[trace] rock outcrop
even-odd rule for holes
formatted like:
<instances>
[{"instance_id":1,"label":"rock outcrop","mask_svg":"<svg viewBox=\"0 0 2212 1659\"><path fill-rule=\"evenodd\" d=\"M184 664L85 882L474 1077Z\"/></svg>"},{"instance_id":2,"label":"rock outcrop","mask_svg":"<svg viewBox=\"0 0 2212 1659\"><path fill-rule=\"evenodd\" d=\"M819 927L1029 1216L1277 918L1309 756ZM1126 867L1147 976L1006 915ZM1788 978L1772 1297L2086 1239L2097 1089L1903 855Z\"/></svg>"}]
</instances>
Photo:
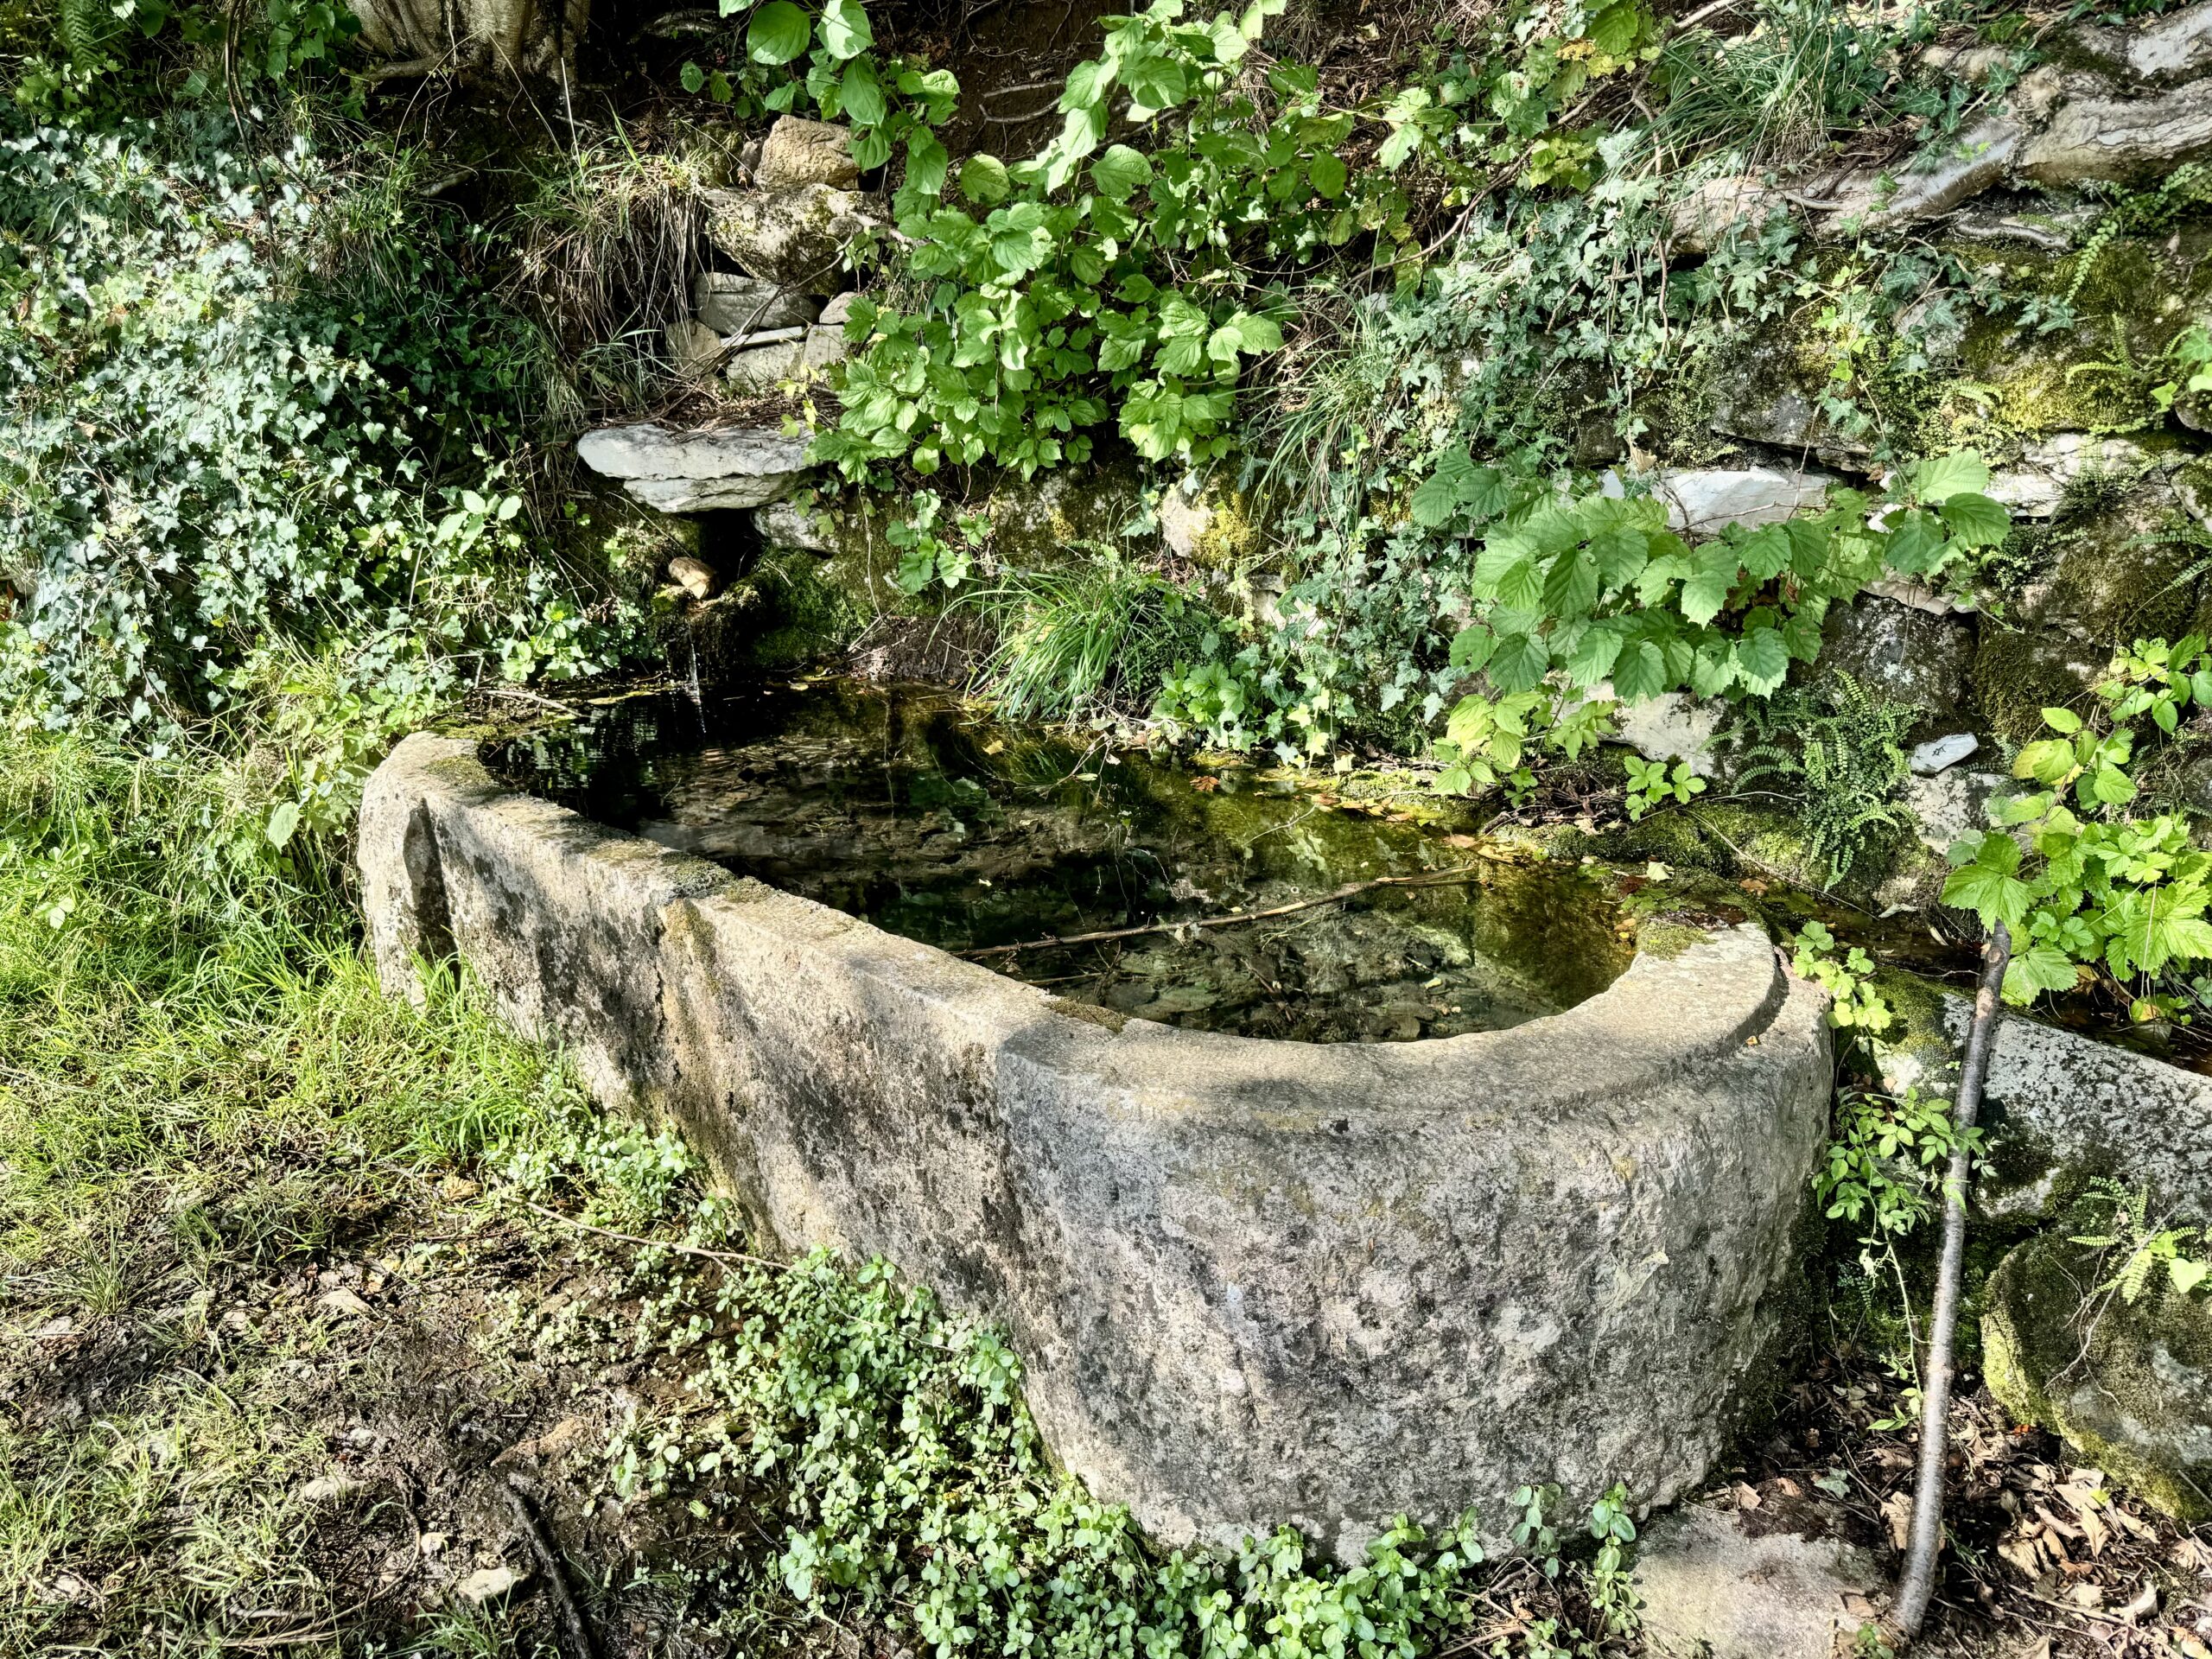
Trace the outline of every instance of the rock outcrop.
<instances>
[{"instance_id":1,"label":"rock outcrop","mask_svg":"<svg viewBox=\"0 0 2212 1659\"><path fill-rule=\"evenodd\" d=\"M578 440L578 455L594 472L622 480L626 493L643 504L670 513L756 507L783 498L798 484L804 468L805 440L772 429L741 428L682 432L648 423L594 430Z\"/></svg>"},{"instance_id":2,"label":"rock outcrop","mask_svg":"<svg viewBox=\"0 0 2212 1659\"><path fill-rule=\"evenodd\" d=\"M842 286L849 246L882 226L880 219L868 199L852 190L815 181L780 191L713 189L705 193L709 239L744 272L800 293L831 296Z\"/></svg>"},{"instance_id":3,"label":"rock outcrop","mask_svg":"<svg viewBox=\"0 0 2212 1659\"><path fill-rule=\"evenodd\" d=\"M1700 1504L1688 1505L1651 1522L1640 1541L1634 1566L1635 1585L1642 1599L1643 1649L1655 1659L1832 1659L1838 1651L1851 1652L1885 1588L1883 1574L1867 1552L1833 1537L1807 1538L1783 1529L1751 1533L1740 1511Z\"/></svg>"}]
</instances>

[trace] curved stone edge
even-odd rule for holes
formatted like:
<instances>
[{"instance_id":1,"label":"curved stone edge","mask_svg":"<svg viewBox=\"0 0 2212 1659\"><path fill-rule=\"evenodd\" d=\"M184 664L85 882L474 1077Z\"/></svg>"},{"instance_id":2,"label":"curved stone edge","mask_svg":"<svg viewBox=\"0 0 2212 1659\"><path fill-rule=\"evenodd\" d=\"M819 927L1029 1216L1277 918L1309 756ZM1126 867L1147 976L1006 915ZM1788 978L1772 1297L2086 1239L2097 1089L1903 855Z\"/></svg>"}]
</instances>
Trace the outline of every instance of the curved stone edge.
<instances>
[{"instance_id":1,"label":"curved stone edge","mask_svg":"<svg viewBox=\"0 0 2212 1659\"><path fill-rule=\"evenodd\" d=\"M1287 1521L1346 1558L1393 1512L1434 1521L1478 1503L1495 1521L1522 1480L1554 1478L1578 1502L1622 1479L1640 1500L1663 1503L1700 1480L1724 1444L1743 1379L1775 1344L1795 1267L1791 1240L1825 1125L1832 1065L1821 993L1787 976L1756 929L1722 929L1665 960L1643 955L1611 989L1567 1013L1503 1032L1376 1047L1276 1043L1122 1020L493 785L467 742L413 737L370 780L359 841L372 945L388 989L412 994L418 953L466 960L514 1029L563 1046L602 1103L675 1119L778 1241L887 1256L960 1307L1005 1322L1026 1362L1030 1408L1058 1458L1163 1540L1234 1543Z\"/></svg>"}]
</instances>

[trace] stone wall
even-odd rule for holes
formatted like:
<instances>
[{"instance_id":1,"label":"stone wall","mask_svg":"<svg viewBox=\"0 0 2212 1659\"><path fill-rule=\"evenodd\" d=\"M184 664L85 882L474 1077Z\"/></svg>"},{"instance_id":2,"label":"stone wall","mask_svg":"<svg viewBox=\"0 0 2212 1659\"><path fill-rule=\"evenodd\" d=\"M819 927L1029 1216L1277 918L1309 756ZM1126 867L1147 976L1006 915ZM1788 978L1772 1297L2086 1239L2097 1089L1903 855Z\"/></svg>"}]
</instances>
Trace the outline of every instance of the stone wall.
<instances>
[{"instance_id":1,"label":"stone wall","mask_svg":"<svg viewBox=\"0 0 2212 1659\"><path fill-rule=\"evenodd\" d=\"M1666 1502L1705 1476L1783 1325L1808 1173L1825 1128L1831 1061L1820 993L1788 977L1757 929L1721 927L1666 957L1645 952L1610 990L1564 1014L1503 1032L1390 1046L1310 1046L1179 1030L1077 1005L493 785L465 742L410 738L370 781L359 836L365 902L379 971L394 994L417 990L417 956L467 961L514 1028L563 1047L601 1101L675 1119L782 1246L884 1254L963 1309L1004 1322L1027 1366L1029 1405L1058 1458L1165 1540L1232 1542L1289 1521L1341 1554L1397 1510L1433 1521L1477 1502L1496 1522L1514 1485L1552 1478L1580 1504L1621 1478L1641 1501Z\"/></svg>"}]
</instances>

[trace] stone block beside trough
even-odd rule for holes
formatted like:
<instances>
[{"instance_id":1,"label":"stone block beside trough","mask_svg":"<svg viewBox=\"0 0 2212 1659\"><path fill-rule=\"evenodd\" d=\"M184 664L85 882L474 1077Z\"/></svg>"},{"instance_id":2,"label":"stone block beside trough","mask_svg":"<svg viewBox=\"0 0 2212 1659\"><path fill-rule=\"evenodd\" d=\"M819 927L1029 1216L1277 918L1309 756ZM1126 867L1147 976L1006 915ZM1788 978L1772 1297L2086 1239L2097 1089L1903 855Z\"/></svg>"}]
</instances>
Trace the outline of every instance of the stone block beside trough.
<instances>
[{"instance_id":1,"label":"stone block beside trough","mask_svg":"<svg viewBox=\"0 0 2212 1659\"><path fill-rule=\"evenodd\" d=\"M1078 1004L494 784L468 743L418 735L400 745L368 785L359 841L372 940L388 989L419 995L418 957L464 959L514 1029L563 1047L607 1105L673 1118L781 1247L883 1255L960 1308L1004 1323L1026 1363L1028 1404L1056 1455L1163 1541L1232 1544L1287 1522L1344 1558L1397 1511L1434 1522L1474 1503L1500 1529L1516 1484L1553 1478L1579 1503L1622 1479L1639 1502L1668 1502L1704 1478L1783 1331L1796 1274L1792 1245L1826 1121L1831 1065L1821 994L1786 975L1757 928L1721 925L1643 951L1611 988L1567 1011L1504 1030L1389 1045L1306 1045L1180 1029Z\"/></svg>"}]
</instances>

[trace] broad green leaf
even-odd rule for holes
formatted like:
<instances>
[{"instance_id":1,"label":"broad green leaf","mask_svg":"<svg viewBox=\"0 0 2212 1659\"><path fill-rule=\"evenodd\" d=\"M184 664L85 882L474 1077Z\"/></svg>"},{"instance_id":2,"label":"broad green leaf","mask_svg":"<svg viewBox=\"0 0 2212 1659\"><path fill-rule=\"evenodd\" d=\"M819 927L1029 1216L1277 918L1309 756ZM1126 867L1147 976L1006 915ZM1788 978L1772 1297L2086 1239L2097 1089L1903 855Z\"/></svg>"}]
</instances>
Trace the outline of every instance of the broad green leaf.
<instances>
[{"instance_id":1,"label":"broad green leaf","mask_svg":"<svg viewBox=\"0 0 2212 1659\"><path fill-rule=\"evenodd\" d=\"M1477 625L1472 625L1459 631L1453 639L1449 653L1449 667L1464 674L1478 671L1488 661L1495 647L1496 639L1488 629Z\"/></svg>"},{"instance_id":2,"label":"broad green leaf","mask_svg":"<svg viewBox=\"0 0 2212 1659\"><path fill-rule=\"evenodd\" d=\"M1570 654L1567 665L1569 678L1578 689L1587 690L1611 675L1622 648L1621 636L1600 624L1586 630Z\"/></svg>"},{"instance_id":3,"label":"broad green leaf","mask_svg":"<svg viewBox=\"0 0 2212 1659\"><path fill-rule=\"evenodd\" d=\"M1121 79L1136 105L1154 110L1170 109L1182 102L1187 94L1187 80L1183 65L1173 58L1148 54L1123 67Z\"/></svg>"},{"instance_id":4,"label":"broad green leaf","mask_svg":"<svg viewBox=\"0 0 2212 1659\"><path fill-rule=\"evenodd\" d=\"M1421 143L1422 137L1421 129L1410 123L1395 128L1378 151L1377 160L1385 169L1394 171L1409 158Z\"/></svg>"},{"instance_id":5,"label":"broad green leaf","mask_svg":"<svg viewBox=\"0 0 2212 1659\"><path fill-rule=\"evenodd\" d=\"M1616 696L1625 704L1649 700L1667 689L1668 679L1664 653L1649 640L1642 640L1624 646L1614 664L1611 677Z\"/></svg>"},{"instance_id":6,"label":"broad green leaf","mask_svg":"<svg viewBox=\"0 0 2212 1659\"><path fill-rule=\"evenodd\" d=\"M1549 666L1549 653L1543 641L1530 634L1510 634L1500 639L1486 668L1489 679L1498 689L1508 693L1525 690L1539 683Z\"/></svg>"},{"instance_id":7,"label":"broad green leaf","mask_svg":"<svg viewBox=\"0 0 2212 1659\"><path fill-rule=\"evenodd\" d=\"M906 185L927 195L937 195L943 190L950 162L944 144L925 129L917 127L907 135L908 158L906 179ZM855 159L859 160L859 146L855 146ZM865 136L872 139L875 133Z\"/></svg>"},{"instance_id":8,"label":"broad green leaf","mask_svg":"<svg viewBox=\"0 0 2212 1659\"><path fill-rule=\"evenodd\" d=\"M1681 613L1691 623L1700 626L1710 622L1721 611L1738 576L1738 567L1734 549L1717 542L1697 550L1695 569L1684 584L1680 598Z\"/></svg>"},{"instance_id":9,"label":"broad green leaf","mask_svg":"<svg viewBox=\"0 0 2212 1659\"><path fill-rule=\"evenodd\" d=\"M2038 943L2015 953L2007 969L2002 991L2005 1001L2023 1005L2044 991L2062 992L2072 990L2080 976L2077 966L2064 952L2054 945Z\"/></svg>"},{"instance_id":10,"label":"broad green leaf","mask_svg":"<svg viewBox=\"0 0 2212 1659\"><path fill-rule=\"evenodd\" d=\"M1557 555L1548 571L1542 592L1542 603L1551 614L1560 619L1585 615L1596 601L1599 591L1599 574L1595 560L1580 549L1570 549Z\"/></svg>"},{"instance_id":11,"label":"broad green leaf","mask_svg":"<svg viewBox=\"0 0 2212 1659\"><path fill-rule=\"evenodd\" d=\"M1533 612L1541 605L1544 590L1543 569L1534 556L1524 556L1507 568L1497 579L1494 585L1497 597L1501 603L1516 610Z\"/></svg>"},{"instance_id":12,"label":"broad green leaf","mask_svg":"<svg viewBox=\"0 0 2212 1659\"><path fill-rule=\"evenodd\" d=\"M695 61L685 61L679 73L679 81L684 91L692 93L697 93L705 86L707 78L705 71Z\"/></svg>"},{"instance_id":13,"label":"broad green leaf","mask_svg":"<svg viewBox=\"0 0 2212 1659\"><path fill-rule=\"evenodd\" d=\"M1939 508L1940 516L1956 544L1969 549L1996 547L2004 542L2010 530L2010 516L2004 505L1978 492L1961 492L1945 498Z\"/></svg>"},{"instance_id":14,"label":"broad green leaf","mask_svg":"<svg viewBox=\"0 0 2212 1659\"><path fill-rule=\"evenodd\" d=\"M2015 759L2012 773L2016 778L2032 779L2049 786L2060 783L2073 769L2075 761L2072 745L2062 740L2041 740L2024 746Z\"/></svg>"},{"instance_id":15,"label":"broad green leaf","mask_svg":"<svg viewBox=\"0 0 2212 1659\"><path fill-rule=\"evenodd\" d=\"M2082 721L2079 715L2063 707L2045 706L2040 711L2043 722L2052 729L2069 736L2079 733L2082 727Z\"/></svg>"},{"instance_id":16,"label":"broad green leaf","mask_svg":"<svg viewBox=\"0 0 2212 1659\"><path fill-rule=\"evenodd\" d=\"M297 802L286 801L279 804L270 813L264 830L265 837L273 848L281 849L288 844L296 831L301 817L301 807Z\"/></svg>"},{"instance_id":17,"label":"broad green leaf","mask_svg":"<svg viewBox=\"0 0 2212 1659\"><path fill-rule=\"evenodd\" d=\"M826 0L817 23L822 44L833 58L842 60L856 57L874 44L874 35L864 6L857 0Z\"/></svg>"},{"instance_id":18,"label":"broad green leaf","mask_svg":"<svg viewBox=\"0 0 2212 1659\"><path fill-rule=\"evenodd\" d=\"M747 55L755 63L772 67L791 62L806 52L811 35L806 14L791 0L769 0L753 15L747 29Z\"/></svg>"},{"instance_id":19,"label":"broad green leaf","mask_svg":"<svg viewBox=\"0 0 2212 1659\"><path fill-rule=\"evenodd\" d=\"M1923 575L1932 572L1942 561L1945 541L1932 516L1923 512L1908 511L1897 513L1889 522L1889 532L1883 549L1885 562L1891 569L1910 575Z\"/></svg>"},{"instance_id":20,"label":"broad green leaf","mask_svg":"<svg viewBox=\"0 0 2212 1659\"><path fill-rule=\"evenodd\" d=\"M969 157L963 162L959 181L961 191L970 200L985 205L995 205L1005 200L1011 188L1005 163L995 157L979 154Z\"/></svg>"},{"instance_id":21,"label":"broad green leaf","mask_svg":"<svg viewBox=\"0 0 2212 1659\"><path fill-rule=\"evenodd\" d=\"M1324 152L1314 156L1308 166L1308 177L1313 191L1325 200L1334 200L1343 195L1349 176L1345 163L1333 153Z\"/></svg>"},{"instance_id":22,"label":"broad green leaf","mask_svg":"<svg viewBox=\"0 0 2212 1659\"><path fill-rule=\"evenodd\" d=\"M1923 503L1942 504L1955 495L1986 492L1990 478L1989 469L1976 453L1967 451L1923 461L1914 473L1913 493Z\"/></svg>"},{"instance_id":23,"label":"broad green leaf","mask_svg":"<svg viewBox=\"0 0 2212 1659\"><path fill-rule=\"evenodd\" d=\"M838 99L839 110L852 122L864 128L874 126L884 120L887 111L887 102L870 59L858 59L847 63L841 78Z\"/></svg>"},{"instance_id":24,"label":"broad green leaf","mask_svg":"<svg viewBox=\"0 0 2212 1659\"><path fill-rule=\"evenodd\" d=\"M1780 686L1788 673L1789 656L1779 629L1764 626L1747 632L1737 644L1735 653L1739 677L1747 690L1758 696L1768 696Z\"/></svg>"},{"instance_id":25,"label":"broad green leaf","mask_svg":"<svg viewBox=\"0 0 2212 1659\"><path fill-rule=\"evenodd\" d=\"M1414 491L1410 502L1410 513L1417 524L1427 528L1440 528L1452 521L1474 487L1476 467L1465 450L1450 450L1440 457L1435 471Z\"/></svg>"},{"instance_id":26,"label":"broad green leaf","mask_svg":"<svg viewBox=\"0 0 2212 1659\"><path fill-rule=\"evenodd\" d=\"M1117 204L1126 201L1134 192L1145 187L1152 179L1152 165L1141 152L1127 145L1116 143L1109 147L1090 167L1092 182L1101 196Z\"/></svg>"},{"instance_id":27,"label":"broad green leaf","mask_svg":"<svg viewBox=\"0 0 2212 1659\"><path fill-rule=\"evenodd\" d=\"M1988 832L1980 838L1971 861L1955 870L1947 880L1942 894L1942 903L1976 912L1986 928L1999 921L2017 929L2024 918L2032 894L2027 884L2016 876L2021 855L2018 844L2002 832Z\"/></svg>"}]
</instances>

